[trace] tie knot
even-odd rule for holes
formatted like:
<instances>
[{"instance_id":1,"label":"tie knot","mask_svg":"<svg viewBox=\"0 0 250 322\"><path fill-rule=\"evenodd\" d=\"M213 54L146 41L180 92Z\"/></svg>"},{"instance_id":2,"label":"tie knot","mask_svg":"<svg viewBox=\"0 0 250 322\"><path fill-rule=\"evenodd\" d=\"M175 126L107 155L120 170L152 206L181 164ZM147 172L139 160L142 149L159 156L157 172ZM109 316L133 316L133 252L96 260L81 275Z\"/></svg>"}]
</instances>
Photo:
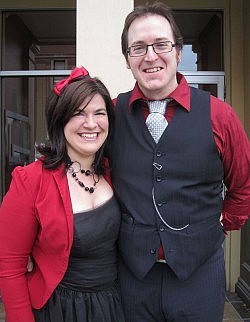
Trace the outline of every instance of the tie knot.
<instances>
[{"instance_id":1,"label":"tie knot","mask_svg":"<svg viewBox=\"0 0 250 322\"><path fill-rule=\"evenodd\" d=\"M167 103L172 99L166 99L164 100L148 101L148 104L150 113L159 113L163 115L165 114Z\"/></svg>"}]
</instances>

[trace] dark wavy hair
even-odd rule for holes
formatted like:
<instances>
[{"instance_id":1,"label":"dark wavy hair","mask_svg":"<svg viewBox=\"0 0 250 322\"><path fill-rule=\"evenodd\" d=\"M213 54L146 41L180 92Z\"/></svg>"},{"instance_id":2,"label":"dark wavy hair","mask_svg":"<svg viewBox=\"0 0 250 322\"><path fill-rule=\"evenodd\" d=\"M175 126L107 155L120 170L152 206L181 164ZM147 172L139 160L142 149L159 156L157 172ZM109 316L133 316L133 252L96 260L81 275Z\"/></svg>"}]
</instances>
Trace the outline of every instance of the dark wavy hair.
<instances>
[{"instance_id":1,"label":"dark wavy hair","mask_svg":"<svg viewBox=\"0 0 250 322\"><path fill-rule=\"evenodd\" d=\"M124 26L121 37L121 44L122 52L127 60L128 54L128 31L133 21L138 18L145 16L152 15L158 15L163 17L167 19L172 29L175 43L178 50L182 50L183 44L183 38L180 31L178 26L175 21L171 8L159 1L151 3L147 3L143 5L135 7L127 16L125 20Z\"/></svg>"},{"instance_id":2,"label":"dark wavy hair","mask_svg":"<svg viewBox=\"0 0 250 322\"><path fill-rule=\"evenodd\" d=\"M59 97L53 90L48 98L46 109L46 117L48 136L48 142L37 144L36 149L41 156L41 160L45 168L52 169L58 168L63 162L67 166L70 161L67 151L66 144L66 139L64 133L64 128L65 126L73 115L79 108L87 97L88 101L89 101L97 94L101 95L105 102L109 124L109 132L106 140L95 156L94 165L94 169L97 174L105 174L104 154L104 150L110 139L114 123L114 105L106 86L97 78L91 78L88 76L77 78L71 83L64 88Z\"/></svg>"}]
</instances>

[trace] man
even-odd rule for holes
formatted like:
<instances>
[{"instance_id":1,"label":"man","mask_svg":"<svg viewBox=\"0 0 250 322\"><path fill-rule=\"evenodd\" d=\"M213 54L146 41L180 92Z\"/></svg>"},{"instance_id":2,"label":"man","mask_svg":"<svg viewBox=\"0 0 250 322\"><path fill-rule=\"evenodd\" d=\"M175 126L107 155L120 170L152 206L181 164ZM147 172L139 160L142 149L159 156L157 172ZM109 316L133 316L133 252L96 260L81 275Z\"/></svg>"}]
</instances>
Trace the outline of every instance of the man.
<instances>
[{"instance_id":1,"label":"man","mask_svg":"<svg viewBox=\"0 0 250 322\"><path fill-rule=\"evenodd\" d=\"M160 322L166 321L183 322L221 322L223 318L225 295L225 274L223 244L225 230L240 229L248 218L250 185L249 178L249 142L239 121L231 107L208 93L189 87L183 75L177 72L177 66L180 61L183 42L180 32L168 7L161 3L154 3L136 8L127 16L122 35L122 51L136 81L133 91L118 96L116 103L116 126L110 156L113 182L123 213L119 243L121 259L120 266L120 280L123 304L127 322ZM149 108L168 104L163 119L163 129L160 129L161 116L153 110L149 117ZM152 122L159 125L158 130L163 133L160 138L153 133ZM223 181L227 189L225 200L222 200ZM156 113L160 121L154 120Z\"/></svg>"}]
</instances>

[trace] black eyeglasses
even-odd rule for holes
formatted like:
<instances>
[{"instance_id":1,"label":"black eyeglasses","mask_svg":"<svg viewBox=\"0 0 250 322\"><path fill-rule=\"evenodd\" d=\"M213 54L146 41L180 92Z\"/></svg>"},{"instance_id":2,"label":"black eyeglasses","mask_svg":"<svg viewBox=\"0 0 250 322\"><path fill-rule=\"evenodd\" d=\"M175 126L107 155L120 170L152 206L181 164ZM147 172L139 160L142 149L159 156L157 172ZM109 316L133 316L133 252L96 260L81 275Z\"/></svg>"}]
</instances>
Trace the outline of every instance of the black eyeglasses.
<instances>
[{"instance_id":1,"label":"black eyeglasses","mask_svg":"<svg viewBox=\"0 0 250 322\"><path fill-rule=\"evenodd\" d=\"M151 44L148 45L144 44L140 44L131 46L127 49L127 53L128 53L130 57L137 57L146 55L148 50L148 47L152 46L153 49L156 54L159 54L171 52L172 50L176 45L170 41L164 41L162 42L158 42Z\"/></svg>"}]
</instances>

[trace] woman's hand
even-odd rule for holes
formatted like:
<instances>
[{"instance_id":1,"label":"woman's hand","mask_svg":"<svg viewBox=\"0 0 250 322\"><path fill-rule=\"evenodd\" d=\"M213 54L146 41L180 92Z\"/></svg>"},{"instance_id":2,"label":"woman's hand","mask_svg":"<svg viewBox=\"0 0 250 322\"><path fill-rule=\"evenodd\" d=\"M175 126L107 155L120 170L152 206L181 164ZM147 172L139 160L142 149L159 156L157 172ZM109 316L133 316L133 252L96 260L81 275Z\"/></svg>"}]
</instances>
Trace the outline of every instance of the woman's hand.
<instances>
[{"instance_id":1,"label":"woman's hand","mask_svg":"<svg viewBox=\"0 0 250 322\"><path fill-rule=\"evenodd\" d=\"M27 270L28 272L32 272L32 271L34 267L33 261L32 260L30 256L29 255L27 266Z\"/></svg>"}]
</instances>

